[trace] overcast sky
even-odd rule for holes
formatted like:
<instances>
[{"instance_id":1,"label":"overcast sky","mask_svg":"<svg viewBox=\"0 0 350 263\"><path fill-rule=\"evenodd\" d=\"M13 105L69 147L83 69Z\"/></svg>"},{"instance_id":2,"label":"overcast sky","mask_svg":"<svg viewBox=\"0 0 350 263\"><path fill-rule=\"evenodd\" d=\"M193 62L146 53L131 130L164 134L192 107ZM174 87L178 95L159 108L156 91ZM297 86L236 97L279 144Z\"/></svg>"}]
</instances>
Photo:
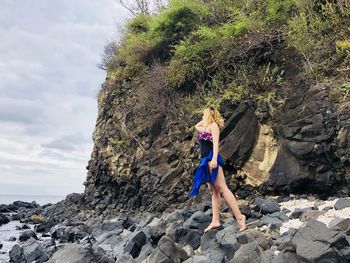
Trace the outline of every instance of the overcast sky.
<instances>
[{"instance_id":1,"label":"overcast sky","mask_svg":"<svg viewBox=\"0 0 350 263\"><path fill-rule=\"evenodd\" d=\"M0 0L0 173L0 194L51 194L64 195L74 192L83 192L86 175L86 168L92 149L92 136L97 114L97 106L96 95L105 77L105 72L96 67L100 60L104 45L118 36L117 24L121 25L128 13L113 0Z\"/></svg>"}]
</instances>

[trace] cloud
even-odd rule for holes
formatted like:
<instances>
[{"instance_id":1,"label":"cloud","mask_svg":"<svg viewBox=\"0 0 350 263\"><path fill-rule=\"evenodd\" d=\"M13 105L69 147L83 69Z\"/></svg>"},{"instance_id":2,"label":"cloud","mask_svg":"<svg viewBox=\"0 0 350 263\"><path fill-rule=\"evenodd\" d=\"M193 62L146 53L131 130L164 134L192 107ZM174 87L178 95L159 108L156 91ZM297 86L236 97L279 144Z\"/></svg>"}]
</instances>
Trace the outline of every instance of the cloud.
<instances>
[{"instance_id":1,"label":"cloud","mask_svg":"<svg viewBox=\"0 0 350 263\"><path fill-rule=\"evenodd\" d=\"M86 175L85 167L90 157L92 146L92 135L97 115L97 94L101 84L105 78L105 73L96 67L99 62L105 43L118 38L117 25L123 23L128 13L113 0L88 1L84 0L65 0L57 1L35 0L2 0L0 4L0 34L3 38L0 42L0 167L1 193L32 193L49 192L57 194L67 194L75 190L81 193Z\"/></svg>"},{"instance_id":2,"label":"cloud","mask_svg":"<svg viewBox=\"0 0 350 263\"><path fill-rule=\"evenodd\" d=\"M8 99L0 99L0 122L9 122L20 123L26 125L32 123L38 123L43 122L45 118L44 119L45 114L41 111L41 107L35 102L26 100L18 99Z\"/></svg>"},{"instance_id":3,"label":"cloud","mask_svg":"<svg viewBox=\"0 0 350 263\"><path fill-rule=\"evenodd\" d=\"M44 144L42 144L42 146L50 149L54 149L66 151L81 150L82 150L82 146L90 142L80 133L75 133L77 134L65 135L59 138L55 139L48 143Z\"/></svg>"}]
</instances>

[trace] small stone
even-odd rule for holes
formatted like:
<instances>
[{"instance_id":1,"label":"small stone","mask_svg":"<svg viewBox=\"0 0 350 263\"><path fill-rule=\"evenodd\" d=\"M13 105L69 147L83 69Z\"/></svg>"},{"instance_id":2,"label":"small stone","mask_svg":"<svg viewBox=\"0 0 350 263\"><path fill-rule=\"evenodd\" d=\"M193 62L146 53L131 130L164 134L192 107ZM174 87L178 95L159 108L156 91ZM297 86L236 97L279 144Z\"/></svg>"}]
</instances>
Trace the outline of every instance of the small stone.
<instances>
[{"instance_id":1,"label":"small stone","mask_svg":"<svg viewBox=\"0 0 350 263\"><path fill-rule=\"evenodd\" d=\"M339 198L336 202L334 206L334 207L336 210L340 210L346 207L350 207L350 198Z\"/></svg>"}]
</instances>

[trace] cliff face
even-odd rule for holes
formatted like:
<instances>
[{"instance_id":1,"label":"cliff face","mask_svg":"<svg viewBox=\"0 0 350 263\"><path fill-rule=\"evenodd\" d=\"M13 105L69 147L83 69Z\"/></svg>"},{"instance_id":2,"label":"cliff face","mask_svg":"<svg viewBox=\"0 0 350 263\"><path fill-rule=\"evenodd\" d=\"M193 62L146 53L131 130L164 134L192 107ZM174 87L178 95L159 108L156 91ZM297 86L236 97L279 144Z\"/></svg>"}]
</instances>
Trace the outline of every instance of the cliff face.
<instances>
[{"instance_id":1,"label":"cliff face","mask_svg":"<svg viewBox=\"0 0 350 263\"><path fill-rule=\"evenodd\" d=\"M336 104L329 98L330 86L326 84L309 85L304 79L298 79L303 73L303 66L298 64L299 69L295 72L295 61L285 63L282 58L280 66L285 68L287 80L279 101L257 103L253 101L243 101L236 104L225 102L220 110L225 118L225 127L221 133L220 150L226 162L226 178L234 178L231 186L238 191L246 183L255 187L262 193L317 192L327 194L338 191L349 182L349 152L350 134L349 129L350 115L346 108L348 103ZM119 210L151 210L162 211L172 204L179 204L188 199L187 194L191 187L193 171L199 163L199 150L195 140L196 131L192 129L199 116L189 118L189 123L185 117L162 114L153 117L151 123L137 118L136 123L143 128L139 132L131 128L132 116L137 114L135 106L137 98L133 96L133 87L125 85L118 93L108 79L102 86L99 96L99 112L95 131L93 136L95 145L88 167L88 174L85 184L86 188L84 194L88 204L101 214L109 208ZM269 50L271 57L280 54L279 50ZM240 192L243 197L248 193Z\"/></svg>"},{"instance_id":2,"label":"cliff face","mask_svg":"<svg viewBox=\"0 0 350 263\"><path fill-rule=\"evenodd\" d=\"M169 89L169 70L174 70L174 58L169 58L169 47L163 44L156 53L149 51L148 56L159 57L158 61L145 60L146 71L139 69L140 78L120 77L120 71L108 75L101 88L98 98L98 116L93 136L94 148L87 168L88 174L85 183L84 199L87 207L94 208L97 213L105 215L114 210L163 211L173 205L181 206L186 204L192 184L192 176L199 162L199 149L195 139L194 124L200 120L201 113L198 109L220 97L219 109L225 119L225 126L220 135L220 151L225 160L225 175L232 190L243 198L258 194L278 193L282 194L312 192L326 195L341 191L347 195L350 172L350 110L348 86L350 78L343 69L349 66L349 58L339 57L333 49L334 55L323 72L324 76L321 80L316 76L317 72L305 54L286 41L287 34L274 26L259 32L249 32L234 42L234 46L226 45L224 62L217 67L203 70L210 76L224 68L226 74L221 86L215 90L200 89L198 82L204 81L197 75L194 89L189 88L189 80L183 81L183 88ZM248 92L232 99L232 93L226 93L233 82L241 86L244 75ZM127 69L130 62L118 59L115 68ZM150 47L142 46L143 50Z\"/></svg>"}]
</instances>

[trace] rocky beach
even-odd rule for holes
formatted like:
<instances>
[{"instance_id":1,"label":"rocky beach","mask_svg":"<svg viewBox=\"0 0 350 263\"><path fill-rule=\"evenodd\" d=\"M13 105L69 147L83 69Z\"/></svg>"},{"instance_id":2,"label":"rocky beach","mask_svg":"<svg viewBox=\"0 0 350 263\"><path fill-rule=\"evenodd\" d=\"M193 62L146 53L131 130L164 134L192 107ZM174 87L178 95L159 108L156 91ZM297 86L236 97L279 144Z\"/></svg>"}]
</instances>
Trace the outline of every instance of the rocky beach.
<instances>
[{"instance_id":1,"label":"rocky beach","mask_svg":"<svg viewBox=\"0 0 350 263\"><path fill-rule=\"evenodd\" d=\"M186 207L169 212L157 213L146 212L133 217L124 212L112 218L103 220L95 218L84 220L78 215L72 218L70 213L62 213L60 221L49 213L50 205L43 207L24 202L8 205L1 205L0 248L1 255L0 262L22 263L27 262L75 263L82 262L135 262L139 263L178 262L229 262L233 263L244 262L264 262L268 263L279 262L350 262L350 198L329 197L326 201L312 195L292 196L286 197L256 198L250 201L240 201L241 209L247 217L247 230L240 233L238 225L227 207L223 207L221 214L221 226L206 233L202 232L211 221L211 203L204 203L195 207ZM48 217L39 216L40 212ZM6 235L4 230L11 230Z\"/></svg>"}]
</instances>

